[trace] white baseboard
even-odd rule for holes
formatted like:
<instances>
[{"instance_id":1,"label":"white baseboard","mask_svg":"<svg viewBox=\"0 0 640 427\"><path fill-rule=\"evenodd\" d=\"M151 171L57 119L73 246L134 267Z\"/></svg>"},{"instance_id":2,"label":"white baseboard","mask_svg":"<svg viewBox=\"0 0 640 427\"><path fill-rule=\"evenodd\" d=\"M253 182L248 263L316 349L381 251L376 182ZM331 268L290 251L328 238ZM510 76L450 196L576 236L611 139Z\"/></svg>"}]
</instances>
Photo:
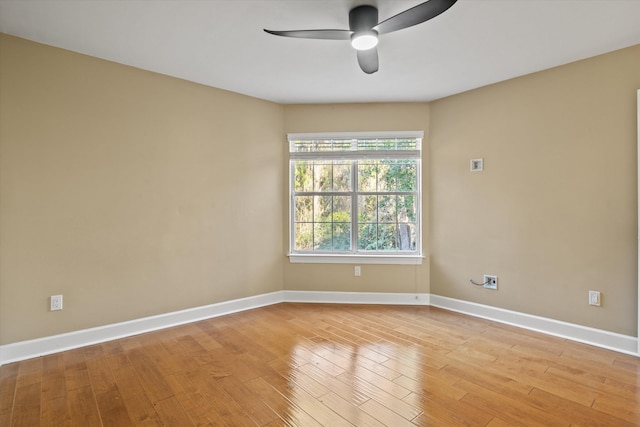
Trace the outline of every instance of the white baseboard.
<instances>
[{"instance_id":1,"label":"white baseboard","mask_svg":"<svg viewBox=\"0 0 640 427\"><path fill-rule=\"evenodd\" d=\"M430 295L430 304L433 306L518 327L604 348L622 353L638 356L638 338L556 320L528 314L451 298L434 295Z\"/></svg>"},{"instance_id":2,"label":"white baseboard","mask_svg":"<svg viewBox=\"0 0 640 427\"><path fill-rule=\"evenodd\" d=\"M278 303L282 301L282 291L244 298L148 317L46 337L4 345L0 345L0 366L4 364L32 358L117 339L206 319Z\"/></svg>"},{"instance_id":3,"label":"white baseboard","mask_svg":"<svg viewBox=\"0 0 640 427\"><path fill-rule=\"evenodd\" d=\"M422 305L430 305L535 331L593 345L623 353L638 356L637 338L550 319L440 296L427 294L348 292L289 291L285 290L178 311L139 319L4 345L0 345L0 365L68 350L197 321L283 302L362 304Z\"/></svg>"},{"instance_id":4,"label":"white baseboard","mask_svg":"<svg viewBox=\"0 0 640 427\"><path fill-rule=\"evenodd\" d=\"M380 304L403 305L429 305L429 301L430 295L418 293L413 294L407 293L385 293L363 292L338 292L316 291L289 291L285 290L283 293L283 300L287 302L318 303L360 304Z\"/></svg>"}]
</instances>

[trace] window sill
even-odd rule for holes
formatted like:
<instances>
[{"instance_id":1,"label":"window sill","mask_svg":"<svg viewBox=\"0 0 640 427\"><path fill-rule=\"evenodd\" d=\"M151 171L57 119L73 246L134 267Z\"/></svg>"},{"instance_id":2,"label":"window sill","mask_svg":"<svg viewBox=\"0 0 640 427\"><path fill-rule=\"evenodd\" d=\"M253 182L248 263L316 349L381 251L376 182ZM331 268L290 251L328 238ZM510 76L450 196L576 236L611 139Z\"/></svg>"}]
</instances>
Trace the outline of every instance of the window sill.
<instances>
[{"instance_id":1,"label":"window sill","mask_svg":"<svg viewBox=\"0 0 640 427\"><path fill-rule=\"evenodd\" d=\"M421 265L425 256L423 255L340 255L324 254L320 255L316 254L288 254L290 263L312 263L335 264L376 264Z\"/></svg>"}]
</instances>

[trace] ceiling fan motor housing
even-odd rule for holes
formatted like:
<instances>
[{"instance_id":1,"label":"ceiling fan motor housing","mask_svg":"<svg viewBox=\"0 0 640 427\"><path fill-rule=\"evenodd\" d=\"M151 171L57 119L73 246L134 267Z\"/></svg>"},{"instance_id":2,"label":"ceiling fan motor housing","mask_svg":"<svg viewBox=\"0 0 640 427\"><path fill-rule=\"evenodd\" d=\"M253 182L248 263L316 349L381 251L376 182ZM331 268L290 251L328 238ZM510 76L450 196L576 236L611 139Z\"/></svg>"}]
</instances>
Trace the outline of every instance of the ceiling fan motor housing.
<instances>
[{"instance_id":1,"label":"ceiling fan motor housing","mask_svg":"<svg viewBox=\"0 0 640 427\"><path fill-rule=\"evenodd\" d=\"M356 33L370 30L378 24L378 11L375 7L367 5L361 5L349 11L349 26L350 30Z\"/></svg>"}]
</instances>

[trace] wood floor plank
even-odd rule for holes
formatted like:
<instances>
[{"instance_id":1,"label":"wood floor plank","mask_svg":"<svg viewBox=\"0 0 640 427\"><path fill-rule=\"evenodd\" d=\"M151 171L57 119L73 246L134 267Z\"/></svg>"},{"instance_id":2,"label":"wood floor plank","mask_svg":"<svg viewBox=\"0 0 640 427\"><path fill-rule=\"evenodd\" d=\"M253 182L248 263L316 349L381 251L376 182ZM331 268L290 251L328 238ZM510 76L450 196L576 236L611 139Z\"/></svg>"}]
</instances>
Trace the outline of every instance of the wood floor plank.
<instances>
[{"instance_id":1,"label":"wood floor plank","mask_svg":"<svg viewBox=\"0 0 640 427\"><path fill-rule=\"evenodd\" d=\"M441 398L456 401L464 396L465 392L457 388L453 385L458 379L451 380L445 376L439 375L432 375L424 374L420 381L412 379L406 376L402 376L394 381L412 392L410 394L431 398L437 401ZM402 399L407 401L407 396Z\"/></svg>"},{"instance_id":2,"label":"wood floor plank","mask_svg":"<svg viewBox=\"0 0 640 427\"><path fill-rule=\"evenodd\" d=\"M640 425L640 397L636 396L635 399L623 400L610 395L602 395L596 399L592 407L597 410L608 414L614 417L622 419L636 426Z\"/></svg>"},{"instance_id":3,"label":"wood floor plank","mask_svg":"<svg viewBox=\"0 0 640 427\"><path fill-rule=\"evenodd\" d=\"M95 394L97 404L99 409L101 421L102 421L103 425L120 426L131 426L133 424L119 389L114 385L113 387L107 390L103 390Z\"/></svg>"},{"instance_id":4,"label":"wood floor plank","mask_svg":"<svg viewBox=\"0 0 640 427\"><path fill-rule=\"evenodd\" d=\"M233 376L217 379L218 385L241 407L246 408L246 412L254 421L258 425L266 425L278 419L278 416L266 405L262 401L259 396L255 395L248 387Z\"/></svg>"},{"instance_id":5,"label":"wood floor plank","mask_svg":"<svg viewBox=\"0 0 640 427\"><path fill-rule=\"evenodd\" d=\"M374 383L349 373L346 373L336 378L340 381L346 384L354 390L358 390L365 395L375 400L382 405L407 420L411 420L419 415L421 410L404 401L400 398L395 396L386 390ZM411 392L403 388L403 398Z\"/></svg>"},{"instance_id":6,"label":"wood floor plank","mask_svg":"<svg viewBox=\"0 0 640 427\"><path fill-rule=\"evenodd\" d=\"M41 424L47 426L71 426L71 417L69 403L66 394L64 396L51 399L43 399L40 414Z\"/></svg>"},{"instance_id":7,"label":"wood floor plank","mask_svg":"<svg viewBox=\"0 0 640 427\"><path fill-rule=\"evenodd\" d=\"M311 364L306 364L298 368L298 370L318 382L324 385L331 391L355 405L359 405L370 399L371 397L358 388L354 388L353 385L342 381L333 376L329 375L325 372Z\"/></svg>"},{"instance_id":8,"label":"wood floor plank","mask_svg":"<svg viewBox=\"0 0 640 427\"><path fill-rule=\"evenodd\" d=\"M515 426L521 425L547 427L552 426L561 426L569 424L563 417L563 413L550 413L530 405L526 396L520 396L512 394L505 395L504 393L496 392L461 379L456 386L467 392L460 401L475 407L503 420Z\"/></svg>"},{"instance_id":9,"label":"wood floor plank","mask_svg":"<svg viewBox=\"0 0 640 427\"><path fill-rule=\"evenodd\" d=\"M425 395L413 393L404 400L416 406L421 408L423 412L413 420L414 424L428 426L436 425L455 426L483 426L489 423L494 417L481 409L457 400L440 396L436 393L430 393L437 401L427 397Z\"/></svg>"},{"instance_id":10,"label":"wood floor plank","mask_svg":"<svg viewBox=\"0 0 640 427\"><path fill-rule=\"evenodd\" d=\"M116 384L121 394L130 419L136 425L156 425L160 422L158 415L140 380L136 369L125 353L110 356L107 360Z\"/></svg>"},{"instance_id":11,"label":"wood floor plank","mask_svg":"<svg viewBox=\"0 0 640 427\"><path fill-rule=\"evenodd\" d=\"M480 368L472 363L466 363L458 359L453 361L441 370L449 374L482 387L487 390L508 395L515 395L526 396L534 387L527 382L516 380L500 370L487 366Z\"/></svg>"},{"instance_id":12,"label":"wood floor plank","mask_svg":"<svg viewBox=\"0 0 640 427\"><path fill-rule=\"evenodd\" d=\"M199 365L199 370L205 372L209 376L215 378L222 378L230 375L234 376L243 382L259 377L261 375L245 363L239 356L224 348L208 352L207 357L193 357L193 365Z\"/></svg>"},{"instance_id":13,"label":"wood floor plank","mask_svg":"<svg viewBox=\"0 0 640 427\"><path fill-rule=\"evenodd\" d=\"M69 410L71 421L71 426L76 427L97 427L103 425L93 390L90 386L80 388L76 387L68 391L69 406Z\"/></svg>"},{"instance_id":14,"label":"wood floor plank","mask_svg":"<svg viewBox=\"0 0 640 427\"><path fill-rule=\"evenodd\" d=\"M172 396L173 394L171 389L164 378L167 375L179 371L177 368L171 368L167 371L162 371L153 361L146 351L139 349L135 349L129 353L129 358L145 391L146 394L153 403L163 400Z\"/></svg>"},{"instance_id":15,"label":"wood floor plank","mask_svg":"<svg viewBox=\"0 0 640 427\"><path fill-rule=\"evenodd\" d=\"M0 426L6 426L10 425L11 415L14 405L19 363L12 363L0 367Z\"/></svg>"},{"instance_id":16,"label":"wood floor plank","mask_svg":"<svg viewBox=\"0 0 640 427\"><path fill-rule=\"evenodd\" d=\"M125 426L132 425L124 402L117 385L109 364L109 356L97 347L91 349L89 357L85 362L87 366L91 382L91 386L100 415L103 424L112 425L120 425Z\"/></svg>"},{"instance_id":17,"label":"wood floor plank","mask_svg":"<svg viewBox=\"0 0 640 427\"><path fill-rule=\"evenodd\" d=\"M579 343L432 307L282 303L1 366L0 371L0 425L5 426L244 426L450 426L623 426L640 425L640 359Z\"/></svg>"},{"instance_id":18,"label":"wood floor plank","mask_svg":"<svg viewBox=\"0 0 640 427\"><path fill-rule=\"evenodd\" d=\"M532 407L538 408L546 412L553 413L561 413L573 420L576 425L595 425L603 427L626 427L637 426L640 419L640 412L631 408L623 409L619 407L615 415L612 414L608 417L602 417L597 405L593 407L588 407L581 405L557 395L535 388L530 394L528 401ZM597 423L593 422L598 419Z\"/></svg>"},{"instance_id":19,"label":"wood floor plank","mask_svg":"<svg viewBox=\"0 0 640 427\"><path fill-rule=\"evenodd\" d=\"M381 364L388 360L388 357L372 350L365 340L354 340L352 335L348 334L341 334L340 331L336 331L332 326L325 329L317 329L317 336L321 337L329 341L354 350L359 355L378 366L382 366Z\"/></svg>"},{"instance_id":20,"label":"wood floor plank","mask_svg":"<svg viewBox=\"0 0 640 427\"><path fill-rule=\"evenodd\" d=\"M331 359L322 355L332 352L338 365L346 369L359 368L367 370L387 380L392 380L400 376L400 373L382 364L388 360L386 356L376 353L365 347L350 345L344 345L337 340L330 334L325 334L325 336L317 335L309 340L317 344L329 343L325 348L318 350L314 350L316 353L330 360Z\"/></svg>"},{"instance_id":21,"label":"wood floor plank","mask_svg":"<svg viewBox=\"0 0 640 427\"><path fill-rule=\"evenodd\" d=\"M389 395L401 400L408 395L411 391L402 385L393 381L388 380L364 368L354 366L354 369L348 371L336 377L338 380L349 383L353 383L356 382L369 384L377 388L382 390Z\"/></svg>"},{"instance_id":22,"label":"wood floor plank","mask_svg":"<svg viewBox=\"0 0 640 427\"><path fill-rule=\"evenodd\" d=\"M89 386L90 386L90 378L86 364L84 360L84 356L82 352L77 350L70 350L72 351L61 353L63 354L64 366L65 386L68 391Z\"/></svg>"},{"instance_id":23,"label":"wood floor plank","mask_svg":"<svg viewBox=\"0 0 640 427\"><path fill-rule=\"evenodd\" d=\"M16 388L15 401L13 408L11 420L11 426L23 426L27 427L32 426L37 426L41 425L40 413L41 411L41 384L37 382L19 386Z\"/></svg>"},{"instance_id":24,"label":"wood floor plank","mask_svg":"<svg viewBox=\"0 0 640 427\"><path fill-rule=\"evenodd\" d=\"M377 427L386 426L383 422L375 418L360 407L356 406L334 393L330 392L317 399L321 402L329 409L338 413L346 420L355 426L370 427Z\"/></svg>"},{"instance_id":25,"label":"wood floor plank","mask_svg":"<svg viewBox=\"0 0 640 427\"><path fill-rule=\"evenodd\" d=\"M270 364L278 374L287 383L295 387L300 387L313 396L317 398L329 392L328 384L324 383L323 379L315 378L315 379L308 375L296 366L289 365L286 361L279 359L280 360L271 362ZM272 375L265 378L271 378L272 381L275 375Z\"/></svg>"},{"instance_id":26,"label":"wood floor plank","mask_svg":"<svg viewBox=\"0 0 640 427\"><path fill-rule=\"evenodd\" d=\"M284 394L277 390L287 390L287 382L283 382L281 377L277 376L263 378L257 378L246 383L247 387L251 389L256 395L278 415L281 421L282 425L293 426L308 426L312 427L321 425L310 415L301 408L294 402L290 401L286 396L288 392ZM274 422L278 426L281 422Z\"/></svg>"},{"instance_id":27,"label":"wood floor plank","mask_svg":"<svg viewBox=\"0 0 640 427\"><path fill-rule=\"evenodd\" d=\"M40 410L41 423L48 426L67 426L71 425L71 415L69 411L69 402L67 396L67 391L64 368L64 358L62 353L57 353L46 356L42 358L42 382L40 391L41 395L42 403Z\"/></svg>"},{"instance_id":28,"label":"wood floor plank","mask_svg":"<svg viewBox=\"0 0 640 427\"><path fill-rule=\"evenodd\" d=\"M169 426L174 426L189 427L194 425L188 414L175 396L172 396L157 402L154 404L156 412L157 412L162 425Z\"/></svg>"},{"instance_id":29,"label":"wood floor plank","mask_svg":"<svg viewBox=\"0 0 640 427\"><path fill-rule=\"evenodd\" d=\"M384 425L389 426L395 426L399 427L406 426L415 426L411 421L403 417L393 410L373 399L371 399L361 405L360 408L365 412L375 419L379 421Z\"/></svg>"},{"instance_id":30,"label":"wood floor plank","mask_svg":"<svg viewBox=\"0 0 640 427\"><path fill-rule=\"evenodd\" d=\"M202 394L199 387L193 384L185 372L181 372L170 375L165 378L172 389L175 397L187 413L195 426L223 426L225 425L221 417L215 409L206 398Z\"/></svg>"},{"instance_id":31,"label":"wood floor plank","mask_svg":"<svg viewBox=\"0 0 640 427\"><path fill-rule=\"evenodd\" d=\"M196 388L199 392L210 404L224 424L231 426L255 426L255 423L244 409L217 384L217 379L205 375L201 375L197 373L189 373L189 380Z\"/></svg>"},{"instance_id":32,"label":"wood floor plank","mask_svg":"<svg viewBox=\"0 0 640 427\"><path fill-rule=\"evenodd\" d=\"M328 409L324 404L301 388L290 388L277 382L272 385L281 393L296 407L308 414L317 422L321 425L326 426L351 426L351 424L332 409Z\"/></svg>"},{"instance_id":33,"label":"wood floor plank","mask_svg":"<svg viewBox=\"0 0 640 427\"><path fill-rule=\"evenodd\" d=\"M512 427L513 425L496 417L495 417L485 426L488 427Z\"/></svg>"},{"instance_id":34,"label":"wood floor plank","mask_svg":"<svg viewBox=\"0 0 640 427\"><path fill-rule=\"evenodd\" d=\"M18 388L34 384L40 385L42 377L42 358L36 358L34 359L27 360L18 364L18 371L16 381L16 388Z\"/></svg>"},{"instance_id":35,"label":"wood floor plank","mask_svg":"<svg viewBox=\"0 0 640 427\"><path fill-rule=\"evenodd\" d=\"M69 426L71 421L65 376L63 354L59 353L42 357L42 363L43 367L41 389L41 398L42 402L41 411L41 420L44 425L59 426Z\"/></svg>"}]
</instances>

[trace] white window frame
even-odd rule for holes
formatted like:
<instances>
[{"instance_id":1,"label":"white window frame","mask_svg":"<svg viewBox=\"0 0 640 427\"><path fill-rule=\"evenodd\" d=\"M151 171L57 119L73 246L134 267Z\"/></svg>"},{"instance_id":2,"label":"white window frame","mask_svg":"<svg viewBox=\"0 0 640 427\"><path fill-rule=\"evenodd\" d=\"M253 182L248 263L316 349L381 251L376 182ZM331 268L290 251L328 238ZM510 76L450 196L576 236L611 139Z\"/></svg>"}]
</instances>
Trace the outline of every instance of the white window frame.
<instances>
[{"instance_id":1,"label":"white window frame","mask_svg":"<svg viewBox=\"0 0 640 427\"><path fill-rule=\"evenodd\" d=\"M288 256L291 263L326 263L391 264L422 264L424 257L422 250L422 158L422 141L425 133L421 131L392 131L390 132L350 132L328 133L292 133L287 135L289 144L291 148L290 141L310 140L373 139L406 138L415 138L419 140L419 149L411 152L397 152L385 153L384 158L413 158L417 159L416 244L416 251L402 253L379 251L369 253L357 252L344 253L310 252L295 252L295 219L294 190L293 186L295 175L294 161L302 159L319 159L318 154L293 153L290 148L289 167L289 251ZM362 158L380 158L380 152L360 152L356 154L348 152L347 157L351 159L355 157ZM331 154L324 156L324 159L334 159L341 158L340 152L326 152ZM357 220L357 203L352 209L353 225ZM357 186L357 181L352 183ZM357 188L353 190L357 193Z\"/></svg>"}]
</instances>

